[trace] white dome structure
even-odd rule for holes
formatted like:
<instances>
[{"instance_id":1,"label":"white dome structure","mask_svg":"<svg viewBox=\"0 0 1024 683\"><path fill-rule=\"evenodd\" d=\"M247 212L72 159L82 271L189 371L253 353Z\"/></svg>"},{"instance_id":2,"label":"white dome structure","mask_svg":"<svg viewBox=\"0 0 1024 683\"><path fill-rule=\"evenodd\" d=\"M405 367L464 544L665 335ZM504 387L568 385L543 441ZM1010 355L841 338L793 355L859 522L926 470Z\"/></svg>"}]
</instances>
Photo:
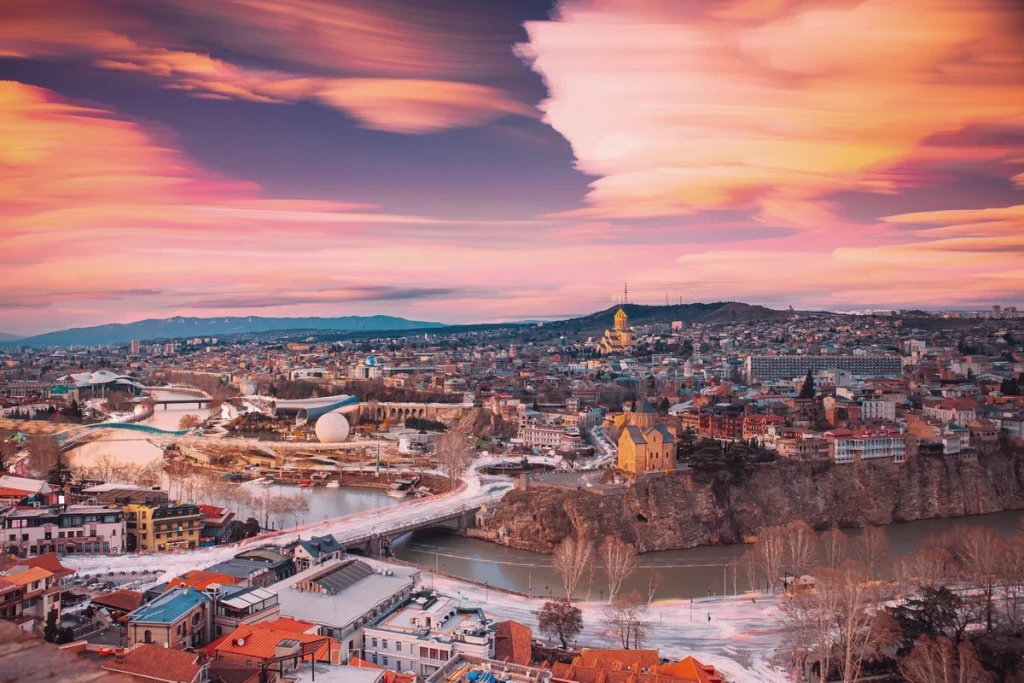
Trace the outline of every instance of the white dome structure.
<instances>
[{"instance_id":1,"label":"white dome structure","mask_svg":"<svg viewBox=\"0 0 1024 683\"><path fill-rule=\"evenodd\" d=\"M343 442L348 438L350 430L348 421L343 414L332 412L324 415L318 419L315 425L315 433L318 440L322 443L338 443Z\"/></svg>"}]
</instances>

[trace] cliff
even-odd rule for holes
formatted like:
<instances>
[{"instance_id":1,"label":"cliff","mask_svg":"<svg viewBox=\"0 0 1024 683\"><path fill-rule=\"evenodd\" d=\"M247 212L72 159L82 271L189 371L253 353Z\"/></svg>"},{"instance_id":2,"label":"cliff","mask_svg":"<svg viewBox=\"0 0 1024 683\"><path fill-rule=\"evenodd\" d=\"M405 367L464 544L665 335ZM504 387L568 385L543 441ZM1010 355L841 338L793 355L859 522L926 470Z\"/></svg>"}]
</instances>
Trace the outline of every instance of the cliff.
<instances>
[{"instance_id":1,"label":"cliff","mask_svg":"<svg viewBox=\"0 0 1024 683\"><path fill-rule=\"evenodd\" d=\"M756 535L761 527L803 519L816 528L855 527L934 518L955 517L1024 508L1024 453L1004 449L972 459L918 457L901 464L882 462L843 465L791 462L750 466L742 470L690 471L644 477L622 493L601 495L585 490L545 487L509 492L497 507L483 532L514 547L547 553L566 536L580 534L595 541L609 534L631 542L642 552L742 542L744 537Z\"/></svg>"}]
</instances>

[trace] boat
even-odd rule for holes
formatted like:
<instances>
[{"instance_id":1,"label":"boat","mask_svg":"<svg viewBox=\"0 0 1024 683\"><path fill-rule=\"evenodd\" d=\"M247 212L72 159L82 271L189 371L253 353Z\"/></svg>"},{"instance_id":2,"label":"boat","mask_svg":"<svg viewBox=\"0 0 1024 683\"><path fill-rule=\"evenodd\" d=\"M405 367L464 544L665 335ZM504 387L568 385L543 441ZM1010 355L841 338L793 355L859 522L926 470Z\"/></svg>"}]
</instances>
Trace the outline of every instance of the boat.
<instances>
[{"instance_id":1,"label":"boat","mask_svg":"<svg viewBox=\"0 0 1024 683\"><path fill-rule=\"evenodd\" d=\"M308 480L303 480L298 483L298 487L301 488L312 488L314 487L314 483L312 481Z\"/></svg>"},{"instance_id":2,"label":"boat","mask_svg":"<svg viewBox=\"0 0 1024 683\"><path fill-rule=\"evenodd\" d=\"M271 486L276 482L271 478L264 478L257 480L257 484L261 486Z\"/></svg>"},{"instance_id":3,"label":"boat","mask_svg":"<svg viewBox=\"0 0 1024 683\"><path fill-rule=\"evenodd\" d=\"M335 489L340 488L340 481L336 480L330 480L326 485L327 488L330 488Z\"/></svg>"},{"instance_id":4,"label":"boat","mask_svg":"<svg viewBox=\"0 0 1024 683\"><path fill-rule=\"evenodd\" d=\"M389 497L399 499L403 498L409 495L410 491L406 489L397 489L393 487L387 490L386 495Z\"/></svg>"}]
</instances>

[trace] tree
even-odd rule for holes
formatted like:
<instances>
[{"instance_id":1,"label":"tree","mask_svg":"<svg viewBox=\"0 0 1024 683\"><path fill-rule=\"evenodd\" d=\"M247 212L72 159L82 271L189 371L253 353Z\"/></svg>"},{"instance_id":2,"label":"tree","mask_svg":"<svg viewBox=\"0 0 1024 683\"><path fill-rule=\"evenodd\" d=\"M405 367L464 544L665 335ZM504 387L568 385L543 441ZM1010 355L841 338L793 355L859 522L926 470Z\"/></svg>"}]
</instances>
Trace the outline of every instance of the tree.
<instances>
[{"instance_id":1,"label":"tree","mask_svg":"<svg viewBox=\"0 0 1024 683\"><path fill-rule=\"evenodd\" d=\"M782 527L763 527L753 547L753 552L757 562L757 567L767 579L769 593L773 593L780 576L782 564L786 547L786 538Z\"/></svg>"},{"instance_id":2,"label":"tree","mask_svg":"<svg viewBox=\"0 0 1024 683\"><path fill-rule=\"evenodd\" d=\"M991 631L993 626L993 597L996 585L996 578L1001 569L1006 546L1002 536L993 530L982 527L975 527L965 531L960 540L957 556L972 585L981 591L985 616L986 631Z\"/></svg>"},{"instance_id":3,"label":"tree","mask_svg":"<svg viewBox=\"0 0 1024 683\"><path fill-rule=\"evenodd\" d=\"M258 536L261 531L260 523L255 517L249 517L244 524L245 532L245 537L251 537Z\"/></svg>"},{"instance_id":4,"label":"tree","mask_svg":"<svg viewBox=\"0 0 1024 683\"><path fill-rule=\"evenodd\" d=\"M757 574L758 564L757 557L753 549L748 549L739 559L739 563L748 582L749 588L752 591L757 589Z\"/></svg>"},{"instance_id":5,"label":"tree","mask_svg":"<svg viewBox=\"0 0 1024 683\"><path fill-rule=\"evenodd\" d=\"M955 644L948 638L941 636L934 638L922 635L915 643L909 655L900 661L898 669L908 683L986 683L992 679L979 662L972 645L968 642Z\"/></svg>"},{"instance_id":6,"label":"tree","mask_svg":"<svg viewBox=\"0 0 1024 683\"><path fill-rule=\"evenodd\" d=\"M650 624L646 619L648 606L636 590L624 596L618 596L603 608L602 624L605 628L605 635L610 641L617 642L623 649L641 649L650 629Z\"/></svg>"},{"instance_id":7,"label":"tree","mask_svg":"<svg viewBox=\"0 0 1024 683\"><path fill-rule=\"evenodd\" d=\"M648 589L648 605L652 602L657 590L661 585L664 579L663 573L656 571L649 574ZM735 571L734 573L734 585L735 583Z\"/></svg>"},{"instance_id":8,"label":"tree","mask_svg":"<svg viewBox=\"0 0 1024 683\"><path fill-rule=\"evenodd\" d=\"M887 536L884 530L876 526L865 526L857 544L857 551L860 559L865 566L870 577L874 578L881 558L887 553L889 545Z\"/></svg>"},{"instance_id":9,"label":"tree","mask_svg":"<svg viewBox=\"0 0 1024 683\"><path fill-rule=\"evenodd\" d=\"M178 430L189 430L197 428L203 423L199 416L192 414L186 414L179 419L178 426Z\"/></svg>"},{"instance_id":10,"label":"tree","mask_svg":"<svg viewBox=\"0 0 1024 683\"><path fill-rule=\"evenodd\" d=\"M35 478L47 478L60 459L60 448L59 444L54 436L40 434L32 437L29 442L29 470Z\"/></svg>"},{"instance_id":11,"label":"tree","mask_svg":"<svg viewBox=\"0 0 1024 683\"><path fill-rule=\"evenodd\" d=\"M812 527L806 522L802 520L795 520L784 528L786 547L785 556L786 562L792 572L797 576L805 574L814 564L817 554L818 539Z\"/></svg>"},{"instance_id":12,"label":"tree","mask_svg":"<svg viewBox=\"0 0 1024 683\"><path fill-rule=\"evenodd\" d=\"M43 630L44 640L52 643L56 641L59 633L58 616L56 608L51 608L46 617L45 625Z\"/></svg>"},{"instance_id":13,"label":"tree","mask_svg":"<svg viewBox=\"0 0 1024 683\"><path fill-rule=\"evenodd\" d=\"M569 649L569 642L573 640L583 631L583 619L581 610L566 599L545 602L538 614L538 626L540 631L548 636L557 637L564 649Z\"/></svg>"},{"instance_id":14,"label":"tree","mask_svg":"<svg viewBox=\"0 0 1024 683\"><path fill-rule=\"evenodd\" d=\"M798 398L803 399L810 399L814 398L815 394L814 382L811 371L809 368L799 393Z\"/></svg>"},{"instance_id":15,"label":"tree","mask_svg":"<svg viewBox=\"0 0 1024 683\"><path fill-rule=\"evenodd\" d=\"M229 525L226 540L230 543L235 543L246 538L246 525L242 522L238 520L233 520Z\"/></svg>"},{"instance_id":16,"label":"tree","mask_svg":"<svg viewBox=\"0 0 1024 683\"><path fill-rule=\"evenodd\" d=\"M637 553L634 546L609 535L601 545L600 553L606 569L609 600L613 599L618 594L623 582L634 573L637 563Z\"/></svg>"},{"instance_id":17,"label":"tree","mask_svg":"<svg viewBox=\"0 0 1024 683\"><path fill-rule=\"evenodd\" d=\"M963 640L964 634L977 617L976 611L959 596L944 585L940 587L922 586L917 594L906 599L902 604L889 608L888 611L899 624L904 638L904 649L909 649L920 636L944 636L957 645Z\"/></svg>"},{"instance_id":18,"label":"tree","mask_svg":"<svg viewBox=\"0 0 1024 683\"><path fill-rule=\"evenodd\" d=\"M822 534L821 538L823 559L826 567L830 569L838 569L842 564L846 557L848 543L848 539L845 533L837 527L833 527Z\"/></svg>"},{"instance_id":19,"label":"tree","mask_svg":"<svg viewBox=\"0 0 1024 683\"><path fill-rule=\"evenodd\" d=\"M441 467L447 475L449 490L454 490L459 484L463 473L471 460L473 452L473 446L467 436L457 431L453 430L442 435L437 441L435 455Z\"/></svg>"},{"instance_id":20,"label":"tree","mask_svg":"<svg viewBox=\"0 0 1024 683\"><path fill-rule=\"evenodd\" d=\"M552 562L554 570L562 580L566 593L566 599L570 600L580 580L592 563L593 557L593 544L579 537L566 537L555 549Z\"/></svg>"}]
</instances>

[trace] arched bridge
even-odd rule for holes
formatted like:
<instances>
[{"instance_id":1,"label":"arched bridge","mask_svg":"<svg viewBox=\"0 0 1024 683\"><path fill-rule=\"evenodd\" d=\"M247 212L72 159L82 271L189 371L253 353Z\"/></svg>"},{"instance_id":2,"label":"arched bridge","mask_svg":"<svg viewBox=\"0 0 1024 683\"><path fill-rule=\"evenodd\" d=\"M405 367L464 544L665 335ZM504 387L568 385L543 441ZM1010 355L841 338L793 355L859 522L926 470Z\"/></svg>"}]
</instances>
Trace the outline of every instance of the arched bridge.
<instances>
[{"instance_id":1,"label":"arched bridge","mask_svg":"<svg viewBox=\"0 0 1024 683\"><path fill-rule=\"evenodd\" d=\"M441 529L464 535L466 530L474 526L477 513L480 509L478 505L464 507L457 510L440 510L433 513L429 512L400 522L371 528L368 532L364 530L353 536L334 534L340 544L345 546L346 552L353 552L373 557L386 557L391 544L400 537L415 531L425 529Z\"/></svg>"}]
</instances>

